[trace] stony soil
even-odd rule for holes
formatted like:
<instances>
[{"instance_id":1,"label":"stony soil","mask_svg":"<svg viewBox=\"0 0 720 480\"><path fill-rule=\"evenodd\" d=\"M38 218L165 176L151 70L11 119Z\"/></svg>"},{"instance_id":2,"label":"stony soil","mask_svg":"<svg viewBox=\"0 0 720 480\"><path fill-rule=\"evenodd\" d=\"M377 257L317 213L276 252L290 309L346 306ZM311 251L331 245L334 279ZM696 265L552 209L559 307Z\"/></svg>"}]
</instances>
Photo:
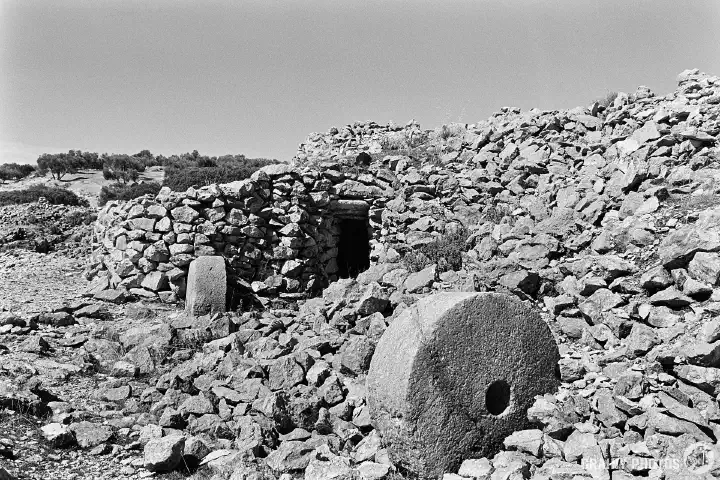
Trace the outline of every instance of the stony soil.
<instances>
[{"instance_id":1,"label":"stony soil","mask_svg":"<svg viewBox=\"0 0 720 480\"><path fill-rule=\"evenodd\" d=\"M63 205L53 205L45 203L33 203L29 204L0 206L0 252L5 251L10 252L18 249L22 249L44 253L54 251L65 250L65 256L80 258L86 258L91 250L90 234L92 229L91 225L96 220L97 216L95 209L91 207L74 207Z\"/></svg>"},{"instance_id":2,"label":"stony soil","mask_svg":"<svg viewBox=\"0 0 720 480\"><path fill-rule=\"evenodd\" d=\"M86 259L69 256L67 251L44 254L19 249L0 254L0 308L18 313L31 314L54 310L67 302L79 298L88 283L82 275Z\"/></svg>"}]
</instances>

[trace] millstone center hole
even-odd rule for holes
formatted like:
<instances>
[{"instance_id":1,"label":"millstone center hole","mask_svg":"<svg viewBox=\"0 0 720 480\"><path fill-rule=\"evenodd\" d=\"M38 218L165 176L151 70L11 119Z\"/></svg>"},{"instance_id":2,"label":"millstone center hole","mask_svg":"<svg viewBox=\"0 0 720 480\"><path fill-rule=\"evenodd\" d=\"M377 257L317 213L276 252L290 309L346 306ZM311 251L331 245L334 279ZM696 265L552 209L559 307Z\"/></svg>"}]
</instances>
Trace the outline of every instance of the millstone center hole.
<instances>
[{"instance_id":1,"label":"millstone center hole","mask_svg":"<svg viewBox=\"0 0 720 480\"><path fill-rule=\"evenodd\" d=\"M511 391L510 386L505 380L497 380L490 385L486 391L485 402L486 407L489 413L493 415L500 415L508 408L510 401L510 395Z\"/></svg>"}]
</instances>

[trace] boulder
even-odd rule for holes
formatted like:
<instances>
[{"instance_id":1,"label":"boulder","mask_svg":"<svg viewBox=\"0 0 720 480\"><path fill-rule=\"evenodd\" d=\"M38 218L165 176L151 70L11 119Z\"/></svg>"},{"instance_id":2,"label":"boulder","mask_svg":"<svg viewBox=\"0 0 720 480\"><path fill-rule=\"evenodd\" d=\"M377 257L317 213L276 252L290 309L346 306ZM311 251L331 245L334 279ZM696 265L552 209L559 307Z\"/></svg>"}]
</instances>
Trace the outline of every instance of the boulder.
<instances>
[{"instance_id":1,"label":"boulder","mask_svg":"<svg viewBox=\"0 0 720 480\"><path fill-rule=\"evenodd\" d=\"M30 353L43 354L52 348L43 336L32 336L21 343L18 348L21 351Z\"/></svg>"},{"instance_id":2,"label":"boulder","mask_svg":"<svg viewBox=\"0 0 720 480\"><path fill-rule=\"evenodd\" d=\"M107 442L111 440L113 436L113 432L111 427L86 421L81 421L83 422L74 423L69 426L69 429L74 433L77 443L81 448L86 449L92 448Z\"/></svg>"},{"instance_id":3,"label":"boulder","mask_svg":"<svg viewBox=\"0 0 720 480\"><path fill-rule=\"evenodd\" d=\"M525 414L536 396L555 390L559 384L556 369L559 358L558 348L548 327L530 307L511 296L493 293L453 293L437 294L421 299L392 322L379 342L372 360L367 380L368 402L373 425L380 433L394 463L424 478L436 478L444 472L456 470L467 456L487 456L497 452L506 436L529 425Z\"/></svg>"},{"instance_id":4,"label":"boulder","mask_svg":"<svg viewBox=\"0 0 720 480\"><path fill-rule=\"evenodd\" d=\"M539 457L542 452L543 438L543 434L541 430L535 429L531 429L527 430L522 430L515 432L506 438L503 443L506 448L528 453L534 456Z\"/></svg>"},{"instance_id":5,"label":"boulder","mask_svg":"<svg viewBox=\"0 0 720 480\"><path fill-rule=\"evenodd\" d=\"M202 256L193 261L190 266L187 283L186 306L186 314L193 316L199 316L217 312L225 312L227 283L225 260L218 256Z\"/></svg>"},{"instance_id":6,"label":"boulder","mask_svg":"<svg viewBox=\"0 0 720 480\"><path fill-rule=\"evenodd\" d=\"M697 280L708 283L713 286L717 284L720 277L720 255L716 253L699 252L694 255L688 266L688 273Z\"/></svg>"},{"instance_id":7,"label":"boulder","mask_svg":"<svg viewBox=\"0 0 720 480\"><path fill-rule=\"evenodd\" d=\"M684 226L668 234L662 241L658 248L658 254L663 265L668 269L672 269L684 266L687 262L691 260L696 252L714 252L720 250L720 208L716 206L700 213L698 221Z\"/></svg>"},{"instance_id":8,"label":"boulder","mask_svg":"<svg viewBox=\"0 0 720 480\"><path fill-rule=\"evenodd\" d=\"M40 428L43 437L54 447L66 447L71 445L75 442L75 438L71 430L65 425L58 423L50 423Z\"/></svg>"},{"instance_id":9,"label":"boulder","mask_svg":"<svg viewBox=\"0 0 720 480\"><path fill-rule=\"evenodd\" d=\"M185 437L178 435L152 439L144 446L144 467L148 470L154 472L166 472L171 471L180 465L184 451Z\"/></svg>"},{"instance_id":10,"label":"boulder","mask_svg":"<svg viewBox=\"0 0 720 480\"><path fill-rule=\"evenodd\" d=\"M141 283L142 287L151 291L156 292L162 290L166 288L168 284L168 280L165 274L156 270L155 272L151 272L147 275L145 277Z\"/></svg>"},{"instance_id":11,"label":"boulder","mask_svg":"<svg viewBox=\"0 0 720 480\"><path fill-rule=\"evenodd\" d=\"M436 268L434 264L418 272L408 276L405 281L405 288L408 293L413 293L420 292L423 288L431 286L435 280L437 275Z\"/></svg>"},{"instance_id":12,"label":"boulder","mask_svg":"<svg viewBox=\"0 0 720 480\"><path fill-rule=\"evenodd\" d=\"M192 208L188 206L181 206L176 208L171 211L172 217L176 220L180 222L187 223L191 223L198 218L200 215L197 211Z\"/></svg>"}]
</instances>

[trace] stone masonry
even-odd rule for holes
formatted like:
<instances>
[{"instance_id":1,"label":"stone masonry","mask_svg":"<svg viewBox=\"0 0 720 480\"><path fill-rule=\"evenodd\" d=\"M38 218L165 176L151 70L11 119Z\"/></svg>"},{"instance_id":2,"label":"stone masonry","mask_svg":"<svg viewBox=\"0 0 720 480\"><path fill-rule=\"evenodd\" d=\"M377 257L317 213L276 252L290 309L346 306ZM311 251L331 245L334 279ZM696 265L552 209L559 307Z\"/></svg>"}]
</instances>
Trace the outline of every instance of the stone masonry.
<instances>
[{"instance_id":1,"label":"stone masonry","mask_svg":"<svg viewBox=\"0 0 720 480\"><path fill-rule=\"evenodd\" d=\"M286 165L272 165L257 172L249 179L222 185L213 185L180 193L163 189L156 199L144 198L125 203L110 202L100 213L95 229L96 239L102 246L94 255L95 271L106 269L110 288L126 288L132 293L146 298L159 294L164 301L184 296L188 266L197 256L222 255L236 281L245 282L257 293L297 298L318 290L337 278L337 244L339 232L338 221L342 219L367 219L371 242L376 244L380 237L380 213L385 204L394 194L390 184L396 179L392 171L380 169L370 174L347 175L337 170L337 164L328 163L322 171L306 169L299 171Z\"/></svg>"}]
</instances>

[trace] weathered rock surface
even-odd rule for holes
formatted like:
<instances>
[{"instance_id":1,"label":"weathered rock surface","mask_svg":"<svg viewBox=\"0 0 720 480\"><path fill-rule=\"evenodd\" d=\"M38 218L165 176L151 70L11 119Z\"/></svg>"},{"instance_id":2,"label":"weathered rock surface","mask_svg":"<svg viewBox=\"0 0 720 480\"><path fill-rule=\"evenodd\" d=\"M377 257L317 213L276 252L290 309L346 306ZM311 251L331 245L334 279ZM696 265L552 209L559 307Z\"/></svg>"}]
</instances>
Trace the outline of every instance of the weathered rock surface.
<instances>
[{"instance_id":1,"label":"weathered rock surface","mask_svg":"<svg viewBox=\"0 0 720 480\"><path fill-rule=\"evenodd\" d=\"M222 257L214 256L203 256L193 261L190 265L188 276L186 304L186 311L188 315L197 316L226 311L227 281L225 261Z\"/></svg>"},{"instance_id":2,"label":"weathered rock surface","mask_svg":"<svg viewBox=\"0 0 720 480\"><path fill-rule=\"evenodd\" d=\"M720 79L691 70L681 73L677 90L661 97L644 87L606 102L559 112L505 108L485 121L423 130L414 121L404 126L360 122L312 136L301 147L295 162L262 169L247 180L107 204L93 225L95 248L84 278L80 274L91 239L83 236L37 244L74 247L40 255L24 240L11 214L40 215L42 225L56 213L46 204L0 209L0 219L14 231L0 253L0 463L17 478L64 478L71 470L79 478L143 478L151 473L145 468L144 447L153 440L186 436L179 469L198 463L217 479L338 476L381 479L400 475L370 416L365 376L379 338L429 294L441 292L510 292L542 316L559 345L559 389L536 398L526 414L533 424L497 440L498 452L484 459L478 450L461 454L447 478L518 479L696 478L678 459L698 441L717 449L720 382L720 291L716 278L720 239L720 212L717 201ZM209 255L224 259L235 303L247 311L188 317L171 304L186 297L191 261ZM370 267L355 278L339 279L338 244L343 220L360 220L367 231ZM44 427L59 438L83 421L92 425L86 435L76 427L88 448L54 446L43 437ZM438 430L463 431L464 426L437 418ZM437 385L464 372L437 376ZM482 361L515 359L484 354ZM457 443L462 449L473 441L469 436ZM170 447L164 458L178 458Z\"/></svg>"},{"instance_id":3,"label":"weathered rock surface","mask_svg":"<svg viewBox=\"0 0 720 480\"><path fill-rule=\"evenodd\" d=\"M394 320L379 342L368 375L368 402L374 426L379 430L394 462L425 478L432 478L459 465L470 454L493 454L507 435L528 425L526 414L535 396L554 391L559 382L555 372L559 355L552 335L546 324L531 309L509 296L487 293L445 293L425 297Z\"/></svg>"},{"instance_id":4,"label":"weathered rock surface","mask_svg":"<svg viewBox=\"0 0 720 480\"><path fill-rule=\"evenodd\" d=\"M174 435L150 440L144 447L144 465L147 470L154 472L166 472L174 470L181 463L184 450L185 441L185 437L180 435Z\"/></svg>"}]
</instances>

